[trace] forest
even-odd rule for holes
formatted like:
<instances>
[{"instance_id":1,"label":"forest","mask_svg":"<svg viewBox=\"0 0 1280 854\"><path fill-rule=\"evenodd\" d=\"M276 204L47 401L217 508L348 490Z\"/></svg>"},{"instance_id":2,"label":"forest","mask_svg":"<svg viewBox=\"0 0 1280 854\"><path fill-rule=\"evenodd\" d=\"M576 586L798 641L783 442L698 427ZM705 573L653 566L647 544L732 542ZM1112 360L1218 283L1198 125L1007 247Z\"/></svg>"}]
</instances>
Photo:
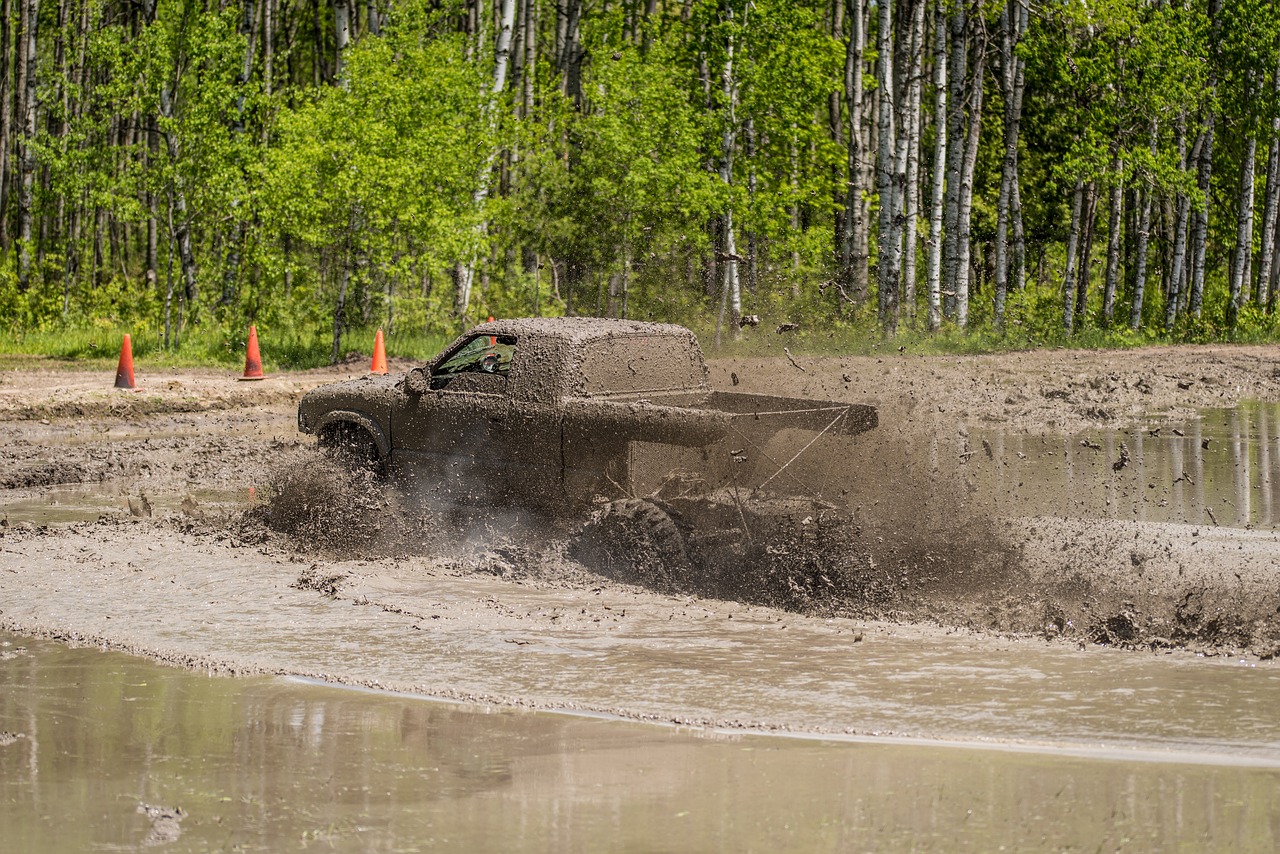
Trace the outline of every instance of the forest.
<instances>
[{"instance_id":1,"label":"forest","mask_svg":"<svg viewBox=\"0 0 1280 854\"><path fill-rule=\"evenodd\" d=\"M485 316L581 314L686 322L715 348L787 330L846 341L948 340L955 346L1061 346L1169 341L1276 340L1280 264L1280 9L1266 0L440 0L0 0L0 336L20 350L29 336L126 331L160 351L227 337L251 322L296 346L298 361L339 361L352 337L384 327L390 345L446 336Z\"/></svg>"}]
</instances>

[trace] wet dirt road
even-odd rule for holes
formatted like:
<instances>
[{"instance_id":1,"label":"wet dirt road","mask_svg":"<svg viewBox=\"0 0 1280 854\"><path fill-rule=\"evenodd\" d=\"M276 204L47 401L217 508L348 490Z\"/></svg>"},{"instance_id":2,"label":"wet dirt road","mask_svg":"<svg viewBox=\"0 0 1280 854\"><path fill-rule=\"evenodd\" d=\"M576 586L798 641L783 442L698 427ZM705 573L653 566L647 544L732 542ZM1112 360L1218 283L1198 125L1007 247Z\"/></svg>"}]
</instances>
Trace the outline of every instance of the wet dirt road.
<instances>
[{"instance_id":1,"label":"wet dirt road","mask_svg":"<svg viewBox=\"0 0 1280 854\"><path fill-rule=\"evenodd\" d=\"M752 771L735 749L719 755L702 738L674 748L686 779L833 777L801 798L828 805L821 821L866 832L871 813L850 819L855 802L890 811L880 839L945 849L962 800L950 784L973 762L997 779L979 800L996 835L972 837L971 851L1029 839L1016 828L1025 801L1053 827L1076 821L1031 781L1043 770L1067 779L1085 817L1129 796L1127 817L1103 822L1101 836L1080 826L1065 836L1092 850L1125 837L1261 851L1275 842L1280 686L1264 609L1274 617L1277 569L1275 411L1264 407L1188 420L1180 402L1142 390L1134 377L1113 379L1123 354L1051 379L1008 362L975 390L971 382L930 412L890 388L958 378L947 362L893 363L896 378L877 380L885 435L876 464L857 471L883 485L903 476L892 452L914 447L908 468L954 479L993 502L1020 543L1023 570L1048 593L1026 600L1001 587L955 607L934 603L912 615L804 615L741 603L668 596L578 573L523 576L480 544L465 553L338 561L246 530L235 521L274 458L295 444L291 398L307 383L290 377L259 400L202 376L134 411L138 399L72 390L51 405L33 377L8 382L11 441L1 469L6 527L0 540L0 625L27 638L50 637L121 650L217 673L290 674L512 708L605 712L630 719L691 725L703 732L788 732L871 739L871 743L768 746L782 764ZM1180 353L1175 375L1214 380L1216 403L1233 406L1246 391L1269 393L1270 374L1244 384L1263 356L1248 352ZM302 703L316 687L232 680L228 692L263 691L255 711L227 710L221 727L262 727L265 705ZM744 837L793 850L836 846L848 836L798 837L761 819ZM859 398L875 389L840 391L845 362L811 368L811 393ZM765 808L760 786L723 787L734 808L787 821ZM459 714L444 742L484 727L472 713L408 704L425 716ZM627 839L660 842L660 811L644 813ZM22 731L18 683L10 683L0 727ZM513 739L539 739L544 717L516 715ZM621 749L623 766L642 765L653 734ZM753 391L783 391L758 379L759 365L733 365ZM1202 806L1166 817L1170 787ZM618 732L628 724L553 720L561 727ZM282 804L267 825L296 830L294 808ZM564 801L575 804L581 790L545 769ZM969 744L975 751L941 752L926 743ZM1088 588L1069 605L1057 587ZM1010 405L1028 410L997 430ZM905 798L925 819L889 806ZM339 766L335 774L367 775L368 767ZM532 797L506 783L503 797ZM935 809L922 810L933 779ZM0 751L7 763L22 739ZM1174 418L1152 423L1148 409ZM1112 418L1088 420L1097 406Z\"/></svg>"}]
</instances>

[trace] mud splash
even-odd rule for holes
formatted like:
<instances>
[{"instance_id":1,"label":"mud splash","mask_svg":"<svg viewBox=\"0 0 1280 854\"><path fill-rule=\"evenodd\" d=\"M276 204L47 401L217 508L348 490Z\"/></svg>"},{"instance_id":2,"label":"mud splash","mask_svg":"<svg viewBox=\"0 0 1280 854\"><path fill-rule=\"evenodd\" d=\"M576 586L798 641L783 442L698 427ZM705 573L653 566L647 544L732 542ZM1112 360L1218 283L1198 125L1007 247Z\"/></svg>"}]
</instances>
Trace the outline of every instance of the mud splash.
<instances>
[{"instance_id":1,"label":"mud splash","mask_svg":"<svg viewBox=\"0 0 1280 854\"><path fill-rule=\"evenodd\" d=\"M895 500L869 500L851 509L814 509L748 518L740 507L725 516L730 521L718 528L706 519L687 519L663 501L637 499L631 503L659 516L660 520L596 513L586 519L555 519L490 508L482 509L434 504L367 470L347 467L319 451L300 450L271 466L265 504L239 519L242 536L256 528L284 536L291 550L331 558L413 555L440 559L457 568L509 577L535 578L553 584L594 579L637 585L662 593L722 599L810 614L835 614L902 619L936 612L930 602L964 593L970 596L994 595L1023 584L1026 574L1018 565L1018 553L989 518L959 500L960 490L931 478L900 479L891 491ZM930 514L911 525L900 525L897 514L907 505L930 507ZM864 484L855 499L874 491ZM314 588L314 579L302 578L299 584Z\"/></svg>"},{"instance_id":2,"label":"mud splash","mask_svg":"<svg viewBox=\"0 0 1280 854\"><path fill-rule=\"evenodd\" d=\"M412 555L437 561L456 573L480 573L553 587L587 588L604 584L634 585L661 593L759 605L812 616L848 616L900 622L919 621L995 633L1144 650L1183 648L1199 652L1249 651L1266 660L1280 655L1280 584L1269 579L1275 545L1262 534L1235 530L1219 542L1194 526L1110 521L995 517L990 493L978 492L961 474L943 474L931 456L892 436L862 444L822 471L829 485L837 477L847 510L818 510L774 517L770 523L698 529L658 499L633 501L660 514L679 541L675 549L652 520L619 518L567 522L508 511L432 505L367 471L347 469L310 448L297 451L271 469L267 503L235 521L240 538L278 537L288 549L321 561L301 574L296 586L336 596L346 580L323 570L324 560ZM1258 539L1247 553L1243 540Z\"/></svg>"},{"instance_id":3,"label":"mud splash","mask_svg":"<svg viewBox=\"0 0 1280 854\"><path fill-rule=\"evenodd\" d=\"M269 464L263 505L250 509L240 521L247 531L258 525L289 537L298 549L322 553L332 557L385 556L403 553L430 554L439 547L438 525L427 508L407 506L399 493L367 468L346 466L331 456L310 448L298 449Z\"/></svg>"}]
</instances>

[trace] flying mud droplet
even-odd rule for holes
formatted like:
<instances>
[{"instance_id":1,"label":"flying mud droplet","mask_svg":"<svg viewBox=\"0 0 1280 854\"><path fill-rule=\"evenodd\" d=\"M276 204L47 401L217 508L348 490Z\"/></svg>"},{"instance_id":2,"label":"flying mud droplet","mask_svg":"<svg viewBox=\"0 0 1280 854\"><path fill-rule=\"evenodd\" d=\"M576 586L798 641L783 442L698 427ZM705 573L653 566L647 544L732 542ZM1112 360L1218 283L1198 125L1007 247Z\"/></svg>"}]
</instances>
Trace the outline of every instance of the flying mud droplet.
<instances>
[{"instance_id":1,"label":"flying mud droplet","mask_svg":"<svg viewBox=\"0 0 1280 854\"><path fill-rule=\"evenodd\" d=\"M270 467L262 496L265 500L245 513L246 523L257 522L269 529L289 536L295 545L305 551L317 550L336 557L366 557L418 552L429 546L433 532L438 529L428 512L421 508L406 507L375 473L363 467L350 468L312 449L303 449L283 457Z\"/></svg>"}]
</instances>

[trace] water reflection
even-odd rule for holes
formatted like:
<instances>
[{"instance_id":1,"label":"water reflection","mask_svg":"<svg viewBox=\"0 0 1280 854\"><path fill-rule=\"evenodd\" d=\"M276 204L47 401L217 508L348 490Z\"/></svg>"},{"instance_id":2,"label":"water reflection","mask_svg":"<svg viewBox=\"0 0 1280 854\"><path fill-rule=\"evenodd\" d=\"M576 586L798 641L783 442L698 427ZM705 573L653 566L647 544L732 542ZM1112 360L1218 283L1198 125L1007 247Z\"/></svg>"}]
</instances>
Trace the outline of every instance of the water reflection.
<instances>
[{"instance_id":1,"label":"water reflection","mask_svg":"<svg viewBox=\"0 0 1280 854\"><path fill-rule=\"evenodd\" d=\"M1280 769L1078 758L1060 754L1002 752L920 745L804 741L679 730L600 720L453 705L276 680L208 677L109 653L0 635L0 731L21 736L0 739L0 816L5 850L29 852L137 848L153 829L138 803L183 810L170 851L222 849L278 851L318 846L325 850L690 851L937 850L1114 850L1127 844L1149 849L1273 850L1280 841Z\"/></svg>"},{"instance_id":2,"label":"water reflection","mask_svg":"<svg viewBox=\"0 0 1280 854\"><path fill-rule=\"evenodd\" d=\"M929 454L935 471L961 475L1002 514L1092 517L1244 527L1275 528L1280 522L1280 453L1280 404L1247 403L1233 409L1204 411L1201 418L1178 427L1162 422L1126 430L1100 429L1076 435L1049 437L979 431L935 438Z\"/></svg>"}]
</instances>

